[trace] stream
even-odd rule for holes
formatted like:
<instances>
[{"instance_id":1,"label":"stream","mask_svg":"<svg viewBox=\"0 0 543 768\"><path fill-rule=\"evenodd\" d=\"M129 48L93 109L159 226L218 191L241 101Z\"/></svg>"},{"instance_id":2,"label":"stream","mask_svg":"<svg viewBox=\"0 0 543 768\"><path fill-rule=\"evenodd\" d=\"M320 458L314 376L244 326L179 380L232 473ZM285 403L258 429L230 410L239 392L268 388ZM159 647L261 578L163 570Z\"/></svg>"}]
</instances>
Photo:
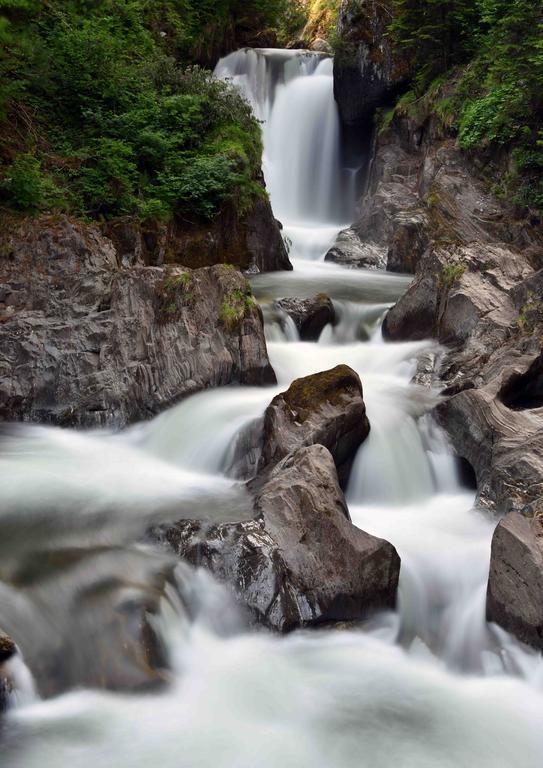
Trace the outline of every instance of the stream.
<instances>
[{"instance_id":1,"label":"stream","mask_svg":"<svg viewBox=\"0 0 543 768\"><path fill-rule=\"evenodd\" d=\"M42 649L62 655L58 673L74 691L41 698L26 667L17 659L12 673L20 688L0 730L0 765L15 768L257 768L541 768L543 760L543 665L540 657L484 618L491 538L497 520L474 506L475 491L463 485L460 469L445 436L429 415L440 395L412 383L419 356L435 350L435 342L385 343L380 330L384 314L409 285L410 277L373 270L351 270L323 261L338 232L352 222L363 179L363 153L345 149L333 94L332 59L303 51L243 50L226 57L217 65L216 76L232 79L251 102L263 128L265 176L275 215L282 222L294 270L252 276L253 290L264 311L269 355L279 383L273 388L230 387L198 393L148 423L135 425L121 433L85 433L38 426L4 428L0 447L0 626L16 638L28 638L22 650L30 668ZM163 550L139 542L148 525L181 517L222 521L249 517L250 501L228 473L237 437L293 379L341 364L349 364L361 377L372 432L357 454L346 494L353 523L395 544L402 561L397 611L378 615L353 629L299 631L283 637L248 629L227 591L205 573L177 563ZM131 694L101 691L94 686L97 634L108 633L108 616L126 601L156 592L166 571L169 579L154 618L173 672L158 690ZM318 342L301 342L293 323L274 308L274 300L326 292L334 301L338 322L325 328Z\"/></svg>"}]
</instances>

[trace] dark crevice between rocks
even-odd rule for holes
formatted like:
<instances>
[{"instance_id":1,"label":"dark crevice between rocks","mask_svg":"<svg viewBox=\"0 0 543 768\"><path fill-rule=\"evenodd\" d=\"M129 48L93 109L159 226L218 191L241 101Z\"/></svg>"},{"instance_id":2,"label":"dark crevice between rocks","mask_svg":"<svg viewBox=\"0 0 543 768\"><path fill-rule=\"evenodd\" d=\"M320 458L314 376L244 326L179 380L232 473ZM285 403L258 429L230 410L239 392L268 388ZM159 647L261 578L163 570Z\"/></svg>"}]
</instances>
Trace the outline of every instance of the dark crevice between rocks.
<instances>
[{"instance_id":1,"label":"dark crevice between rocks","mask_svg":"<svg viewBox=\"0 0 543 768\"><path fill-rule=\"evenodd\" d=\"M512 410L527 410L543 407L543 354L541 354L523 374L516 373L511 376L502 387L499 393L499 398L503 404Z\"/></svg>"}]
</instances>

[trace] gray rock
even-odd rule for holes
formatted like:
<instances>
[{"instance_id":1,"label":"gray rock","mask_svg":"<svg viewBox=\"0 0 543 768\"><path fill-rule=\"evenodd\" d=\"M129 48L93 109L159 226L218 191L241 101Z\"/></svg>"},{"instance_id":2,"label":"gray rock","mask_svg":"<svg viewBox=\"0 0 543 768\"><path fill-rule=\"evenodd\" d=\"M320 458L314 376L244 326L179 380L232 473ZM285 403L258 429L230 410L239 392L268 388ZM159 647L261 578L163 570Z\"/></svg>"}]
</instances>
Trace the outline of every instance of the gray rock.
<instances>
[{"instance_id":1,"label":"gray rock","mask_svg":"<svg viewBox=\"0 0 543 768\"><path fill-rule=\"evenodd\" d=\"M261 314L242 275L224 264L187 272L180 268L135 267L119 269L114 245L94 228L62 218L26 221L3 238L0 249L1 282L0 327L0 417L5 420L32 420L77 426L122 425L151 416L185 396L202 389L237 382L249 384L270 384L276 380L267 356Z\"/></svg>"},{"instance_id":2,"label":"gray rock","mask_svg":"<svg viewBox=\"0 0 543 768\"><path fill-rule=\"evenodd\" d=\"M515 513L507 516L497 526L492 543L490 571L487 596L487 620L493 621L514 634L521 640L543 652L543 522L541 518L530 519Z\"/></svg>"},{"instance_id":3,"label":"gray rock","mask_svg":"<svg viewBox=\"0 0 543 768\"><path fill-rule=\"evenodd\" d=\"M335 321L335 310L331 299L325 294L319 294L309 299L291 298L281 299L275 302L276 307L290 316L294 322L299 333L301 341L317 341L325 326Z\"/></svg>"},{"instance_id":4,"label":"gray rock","mask_svg":"<svg viewBox=\"0 0 543 768\"><path fill-rule=\"evenodd\" d=\"M265 412L263 426L262 451L258 467L259 473L273 466L287 455L301 447L316 444L324 445L332 454L342 482L346 482L356 452L369 433L370 427L363 398L362 384L357 373L346 365L340 365L330 370L295 380L287 391L275 397Z\"/></svg>"},{"instance_id":5,"label":"gray rock","mask_svg":"<svg viewBox=\"0 0 543 768\"><path fill-rule=\"evenodd\" d=\"M356 268L385 269L387 265L387 253L385 248L373 242L364 242L353 228L349 228L340 232L337 237L336 241L327 253L324 261L333 262L344 266Z\"/></svg>"},{"instance_id":6,"label":"gray rock","mask_svg":"<svg viewBox=\"0 0 543 768\"><path fill-rule=\"evenodd\" d=\"M326 447L316 445L299 449L282 460L265 480L255 487L257 519L237 525L223 525L204 529L197 523L183 520L161 534L177 554L193 563L209 568L218 579L228 584L254 620L272 629L285 631L322 622L361 619L378 610L392 608L395 603L400 563L399 557L391 544L366 534L351 524L342 491L339 487L333 459Z\"/></svg>"},{"instance_id":7,"label":"gray rock","mask_svg":"<svg viewBox=\"0 0 543 768\"><path fill-rule=\"evenodd\" d=\"M370 426L367 418L361 382L357 373L347 366L341 365L330 370L295 380L287 391L276 396L267 408L263 417L254 421L239 435L230 465L229 474L239 479L252 479L259 473L265 473L288 454L302 447L317 444L323 445L332 453L342 485L346 485L353 460L359 447L369 434Z\"/></svg>"}]
</instances>

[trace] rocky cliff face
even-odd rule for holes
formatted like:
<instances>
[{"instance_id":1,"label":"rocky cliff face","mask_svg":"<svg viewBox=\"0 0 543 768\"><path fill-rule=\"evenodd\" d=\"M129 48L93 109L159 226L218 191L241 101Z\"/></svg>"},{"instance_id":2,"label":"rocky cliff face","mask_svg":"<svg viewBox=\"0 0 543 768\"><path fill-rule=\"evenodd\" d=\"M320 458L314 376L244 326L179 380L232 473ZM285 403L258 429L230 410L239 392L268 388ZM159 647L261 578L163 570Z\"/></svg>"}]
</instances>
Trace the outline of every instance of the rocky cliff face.
<instances>
[{"instance_id":1,"label":"rocky cliff face","mask_svg":"<svg viewBox=\"0 0 543 768\"><path fill-rule=\"evenodd\" d=\"M120 425L151 416L192 392L229 383L266 384L276 381L267 356L261 314L242 275L231 266L219 265L190 271L180 267L122 267L115 246L95 228L64 219L49 218L21 222L3 234L0 246L0 417L5 420L31 420L77 426Z\"/></svg>"},{"instance_id":2,"label":"rocky cliff face","mask_svg":"<svg viewBox=\"0 0 543 768\"><path fill-rule=\"evenodd\" d=\"M375 109L384 105L396 94L408 75L409 66L399 52L393 50L387 30L392 14L390 0L342 0L339 14L334 71L334 90L342 119L346 125L364 125L371 121Z\"/></svg>"},{"instance_id":3,"label":"rocky cliff face","mask_svg":"<svg viewBox=\"0 0 543 768\"><path fill-rule=\"evenodd\" d=\"M494 198L481 174L481 164L462 153L455 138L429 111L416 118L397 109L391 123L377 135L374 155L365 195L359 205L359 216L347 234L339 238L330 257L357 266L372 267L384 262L389 270L414 273L413 283L385 318L384 333L391 340L434 338L442 345L431 366L419 371L419 379L442 388L444 399L435 412L460 457L466 458L476 472L479 502L499 512L514 512L496 530L493 546L487 610L488 617L537 647L541 647L541 612L534 607L541 602L542 567L537 517L543 510L543 369L541 343L543 336L543 236L539 228L506 201ZM358 41L356 67L336 61L337 96L345 122L359 122L377 106L383 106L396 80L388 76L402 67L385 55L378 67L367 65L382 19L375 3L357 3L363 16L349 17L349 2L342 4L343 38L365 33L367 39ZM364 12L370 9L371 21L364 20Z\"/></svg>"},{"instance_id":4,"label":"rocky cliff face","mask_svg":"<svg viewBox=\"0 0 543 768\"><path fill-rule=\"evenodd\" d=\"M392 341L435 337L445 348L436 360L434 379L448 397L436 412L459 455L470 461L476 473L481 501L505 510L539 507L543 493L543 455L541 445L543 423L536 406L538 386L531 371L540 353L543 327L543 307L540 302L542 280L543 246L542 234L509 205L494 198L456 142L432 118L420 123L406 116L395 116L389 128L378 136L367 191L359 206L360 214L350 231L359 240L361 253L380 251L389 270L415 273L414 282L385 319L384 333ZM529 398L520 390L534 392ZM503 397L503 387L511 394Z\"/></svg>"},{"instance_id":5,"label":"rocky cliff face","mask_svg":"<svg viewBox=\"0 0 543 768\"><path fill-rule=\"evenodd\" d=\"M219 264L232 264L242 271L263 272L278 270L292 270L285 244L281 235L280 225L274 218L269 200L263 195L255 198L249 210L240 217L234 205L225 204L221 211L211 222L199 223L175 219L170 224L144 223L121 220L106 223L102 228L105 235L112 240L124 266L162 266L166 264L179 264L192 269Z\"/></svg>"}]
</instances>

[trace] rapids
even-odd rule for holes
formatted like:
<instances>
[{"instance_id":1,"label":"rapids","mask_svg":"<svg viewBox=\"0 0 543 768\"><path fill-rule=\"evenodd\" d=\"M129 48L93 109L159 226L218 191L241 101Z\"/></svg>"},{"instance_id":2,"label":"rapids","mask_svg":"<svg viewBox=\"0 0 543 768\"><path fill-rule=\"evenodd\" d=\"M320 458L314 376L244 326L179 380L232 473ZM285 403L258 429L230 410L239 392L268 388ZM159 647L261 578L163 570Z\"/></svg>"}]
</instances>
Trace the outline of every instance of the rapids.
<instances>
[{"instance_id":1,"label":"rapids","mask_svg":"<svg viewBox=\"0 0 543 768\"><path fill-rule=\"evenodd\" d=\"M205 573L176 565L156 622L171 656L172 673L165 691L128 696L84 688L43 701L34 693L26 669L13 670L25 691L8 714L0 741L5 768L139 768L153 763L165 768L537 768L543 764L543 668L540 657L485 620L485 590L494 520L474 505L474 491L464 487L446 438L428 415L440 396L411 383L418 356L434 348L432 343L384 344L380 331L383 314L409 284L409 277L375 271L347 270L322 261L337 232L352 219L358 187L351 157L345 156L333 92L331 59L298 51L241 50L218 64L216 76L231 78L251 102L263 124L265 173L274 211L283 224L295 271L254 276L253 289L265 312L269 355L279 382L275 389L228 388L197 394L152 421L118 433L83 434L42 427L11 429L1 435L0 540L0 625L21 641L64 645L76 672L93 657L91 624L100 619L90 603L79 627L69 610L79 596L108 578L143 583L167 555L136 544L148 524L177 516L229 519L246 515L246 500L227 473L237 433L262 413L274 394L285 389L294 378L345 362L360 373L372 431L355 460L347 496L354 524L395 544L402 559L398 612L379 615L356 629L303 631L284 638L248 631L226 592ZM293 324L278 321L270 306L276 297L312 295L325 290L335 302L338 325L325 328L318 343L300 342ZM33 590L20 579L20 558L30 559L39 568L39 553L60 551L69 546L87 554L82 566L41 578Z\"/></svg>"}]
</instances>

